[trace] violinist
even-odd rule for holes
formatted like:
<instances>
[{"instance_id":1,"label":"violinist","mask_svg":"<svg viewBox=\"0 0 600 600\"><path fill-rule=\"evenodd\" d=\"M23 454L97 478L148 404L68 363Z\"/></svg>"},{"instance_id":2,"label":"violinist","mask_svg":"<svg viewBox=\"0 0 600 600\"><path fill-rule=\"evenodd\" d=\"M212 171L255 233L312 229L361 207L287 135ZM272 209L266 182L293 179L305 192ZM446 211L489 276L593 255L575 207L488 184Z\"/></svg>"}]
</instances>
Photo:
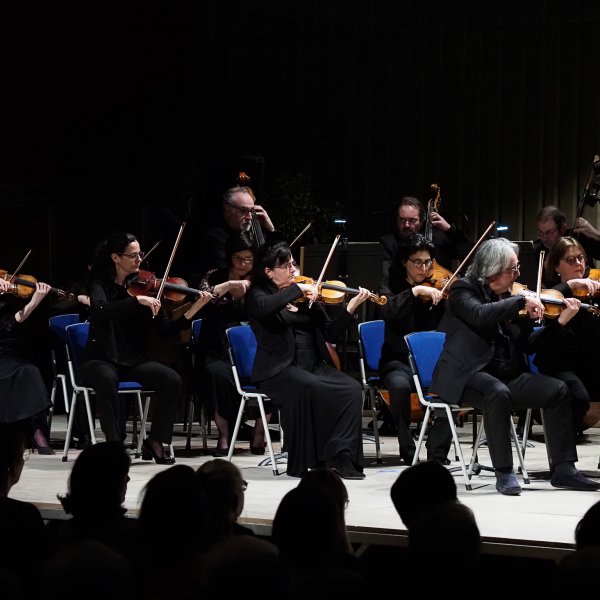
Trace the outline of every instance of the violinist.
<instances>
[{"instance_id":1,"label":"violinist","mask_svg":"<svg viewBox=\"0 0 600 600\"><path fill-rule=\"evenodd\" d=\"M388 303L381 307L381 316L385 322L385 337L379 365L379 373L390 395L390 408L397 429L400 456L406 465L411 465L415 452L415 442L410 431L411 415L411 393L416 392L408 358L409 352L403 336L411 332L435 330L441 320L444 304L441 292L434 287L426 285L428 272L435 254L435 246L420 234L414 234L399 245L395 263L390 270L390 287L393 294L388 296ZM451 431L444 411L436 411L435 419L427 440L428 459L433 459L448 465L447 455L451 442Z\"/></svg>"},{"instance_id":2,"label":"violinist","mask_svg":"<svg viewBox=\"0 0 600 600\"><path fill-rule=\"evenodd\" d=\"M590 407L590 400L600 401L596 375L598 366L597 357L598 340L600 339L600 319L588 311L580 310L581 300L574 296L580 293L593 296L600 291L600 282L585 277L589 270L586 266L586 256L585 251L579 241L572 237L563 237L554 243L545 261L545 287L552 287L564 294L566 306L556 319L545 319L545 326L538 336L534 361L540 372L564 381L571 393L574 432L577 438L581 438L584 429L594 424L585 425L585 417Z\"/></svg>"},{"instance_id":3,"label":"violinist","mask_svg":"<svg viewBox=\"0 0 600 600\"><path fill-rule=\"evenodd\" d=\"M94 258L87 287L90 300L90 333L78 375L80 382L94 388L101 426L107 441L123 441L125 437L125 413L120 404L118 393L118 380L137 381L147 388L155 391L155 406L150 435L143 441L144 459L153 459L159 464L173 464L175 459L165 453L163 445L171 443L176 404L179 399L182 385L180 376L175 370L159 362L147 360L147 332L152 328L165 335L190 326L191 320L201 307L212 298L210 294L202 292L198 298L178 320L172 321L162 308L159 298L142 294L133 296L128 293L127 284L137 276L144 255L136 237L129 233L116 233L103 242Z\"/></svg>"},{"instance_id":4,"label":"violinist","mask_svg":"<svg viewBox=\"0 0 600 600\"><path fill-rule=\"evenodd\" d=\"M389 271L394 262L399 243L417 233L423 233L426 223L426 214L422 202L413 196L404 196L394 205L393 218L395 225L395 232L383 235L379 240L382 247L382 274L379 289L380 293L386 295L391 293L389 285ZM459 258L463 245L469 245L470 242L463 232L453 224L448 223L439 213L433 211L430 216L432 231L432 241L436 248L437 260L444 268L450 268L453 262Z\"/></svg>"},{"instance_id":5,"label":"violinist","mask_svg":"<svg viewBox=\"0 0 600 600\"><path fill-rule=\"evenodd\" d=\"M497 491L505 495L520 495L521 488L514 474L510 424L511 414L514 409L538 408L544 410L544 429L552 473L551 486L586 491L598 490L600 485L584 476L575 466L577 455L572 427L571 401L568 388L562 381L546 375L530 373L526 357L532 350L528 342L534 337L532 322L543 314L544 306L536 296L508 295L519 273L518 246L503 238L486 240L478 249L464 277L455 282L450 289L445 312L438 329L446 333L445 344L433 374L431 390L447 402L474 406L482 412L492 464L495 470ZM518 317L523 308L531 319Z\"/></svg>"},{"instance_id":6,"label":"violinist","mask_svg":"<svg viewBox=\"0 0 600 600\"><path fill-rule=\"evenodd\" d=\"M29 301L25 303L18 297L9 293L11 288L10 282L0 277L0 423L24 422L31 426L33 434L29 444L41 454L55 454L48 442L46 431L46 412L51 406L48 391L38 367L27 359L25 339L22 332L24 323L39 306L42 301L52 289L47 283L37 282Z\"/></svg>"},{"instance_id":7,"label":"violinist","mask_svg":"<svg viewBox=\"0 0 600 600\"><path fill-rule=\"evenodd\" d=\"M237 236L242 232L246 232L257 246L252 224L256 220L267 238L274 232L275 228L266 210L261 206L256 204L254 193L250 187L239 185L226 190L222 199L222 216L219 223L205 232L202 237L200 250L198 254L199 268L199 273L204 274L210 269L227 267L227 262L225 254L225 246L228 239L233 236Z\"/></svg>"},{"instance_id":8,"label":"violinist","mask_svg":"<svg viewBox=\"0 0 600 600\"><path fill-rule=\"evenodd\" d=\"M325 465L338 471L341 477L348 479L363 479L362 424L362 409L363 399L361 385L347 374L334 368L325 341L333 342L353 322L356 308L367 299L369 292L363 288L353 297L335 320L331 321L321 305L314 285L294 282L295 268L289 246L284 241L266 244L258 250L247 300L247 309L251 326L257 338L257 350L252 376L261 391L269 397L279 409L288 453L287 475L299 477L310 468ZM293 303L306 296L313 304L307 302Z\"/></svg>"},{"instance_id":9,"label":"violinist","mask_svg":"<svg viewBox=\"0 0 600 600\"><path fill-rule=\"evenodd\" d=\"M203 320L200 345L199 378L205 389L205 395L214 409L214 418L218 433L216 456L227 456L232 435L240 403L240 397L236 389L229 357L226 329L247 320L245 304L245 296L250 283L250 275L253 267L255 248L247 234L243 233L238 236L230 238L225 247L228 266L208 271L199 284L199 289L207 291L216 296L217 300L204 306L198 314ZM251 453L259 455L264 453L264 433L262 420L255 415L255 426L250 446Z\"/></svg>"}]
</instances>

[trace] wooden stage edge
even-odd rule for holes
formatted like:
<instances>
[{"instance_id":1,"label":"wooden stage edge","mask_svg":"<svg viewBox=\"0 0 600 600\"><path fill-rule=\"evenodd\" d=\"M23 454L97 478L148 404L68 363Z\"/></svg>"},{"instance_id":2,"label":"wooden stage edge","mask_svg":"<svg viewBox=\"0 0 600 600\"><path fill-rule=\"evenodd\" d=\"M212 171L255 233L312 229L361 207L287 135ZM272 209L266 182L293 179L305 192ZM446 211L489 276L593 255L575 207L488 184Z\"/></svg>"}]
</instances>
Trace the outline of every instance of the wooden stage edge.
<instances>
[{"instance_id":1,"label":"wooden stage edge","mask_svg":"<svg viewBox=\"0 0 600 600\"><path fill-rule=\"evenodd\" d=\"M536 541L520 539L509 540L505 539L482 537L482 553L488 555L527 558L549 559L557 562L566 555L575 551L575 544L552 544L545 541ZM401 530L347 526L350 542L357 547L356 554L361 555L370 546L397 547L408 547L408 534L406 530ZM240 522L253 530L255 534L268 539L271 535L272 520L268 519L250 518L240 518ZM40 511L44 520L64 520L68 518L60 504L42 503L34 503ZM125 515L131 518L137 518L138 510L129 510Z\"/></svg>"}]
</instances>

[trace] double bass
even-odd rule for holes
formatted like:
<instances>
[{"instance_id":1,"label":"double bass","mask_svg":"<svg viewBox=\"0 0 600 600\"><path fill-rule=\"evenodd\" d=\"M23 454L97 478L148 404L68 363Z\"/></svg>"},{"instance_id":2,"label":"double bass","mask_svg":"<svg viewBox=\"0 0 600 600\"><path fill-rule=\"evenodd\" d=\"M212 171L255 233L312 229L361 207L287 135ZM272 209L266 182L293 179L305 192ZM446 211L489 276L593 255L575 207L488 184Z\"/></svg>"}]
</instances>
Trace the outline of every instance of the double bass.
<instances>
[{"instance_id":1,"label":"double bass","mask_svg":"<svg viewBox=\"0 0 600 600\"><path fill-rule=\"evenodd\" d=\"M443 267L433 259L426 281L425 285L429 285L441 291L446 288L448 284L452 281L455 276L452 272ZM424 235L429 242L433 243L433 226L431 220L432 213L439 213L439 209L441 204L441 192L439 184L433 183L431 186L432 197L428 200L426 213L425 230Z\"/></svg>"}]
</instances>

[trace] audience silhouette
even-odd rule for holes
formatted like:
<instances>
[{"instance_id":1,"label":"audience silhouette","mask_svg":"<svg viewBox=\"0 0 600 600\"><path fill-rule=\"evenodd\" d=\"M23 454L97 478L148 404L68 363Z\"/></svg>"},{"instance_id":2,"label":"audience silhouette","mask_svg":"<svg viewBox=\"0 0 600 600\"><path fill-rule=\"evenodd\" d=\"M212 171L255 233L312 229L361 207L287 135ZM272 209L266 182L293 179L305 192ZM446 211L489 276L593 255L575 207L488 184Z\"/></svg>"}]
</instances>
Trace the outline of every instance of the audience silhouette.
<instances>
[{"instance_id":1,"label":"audience silhouette","mask_svg":"<svg viewBox=\"0 0 600 600\"><path fill-rule=\"evenodd\" d=\"M54 549L57 552L74 544L88 540L95 540L129 559L134 553L137 522L125 516L126 510L123 506L129 478L130 458L122 443L114 441L98 443L83 450L76 459L69 478L67 495L58 497L66 513L73 517L65 521L52 521L48 527Z\"/></svg>"},{"instance_id":2,"label":"audience silhouette","mask_svg":"<svg viewBox=\"0 0 600 600\"><path fill-rule=\"evenodd\" d=\"M25 459L29 458L28 442L30 426L25 421L0 424L0 530L1 534L0 555L0 585L7 598L29 597L40 573L43 560L48 557L48 545L46 532L40 511L34 505L8 497L10 490L20 479Z\"/></svg>"}]
</instances>

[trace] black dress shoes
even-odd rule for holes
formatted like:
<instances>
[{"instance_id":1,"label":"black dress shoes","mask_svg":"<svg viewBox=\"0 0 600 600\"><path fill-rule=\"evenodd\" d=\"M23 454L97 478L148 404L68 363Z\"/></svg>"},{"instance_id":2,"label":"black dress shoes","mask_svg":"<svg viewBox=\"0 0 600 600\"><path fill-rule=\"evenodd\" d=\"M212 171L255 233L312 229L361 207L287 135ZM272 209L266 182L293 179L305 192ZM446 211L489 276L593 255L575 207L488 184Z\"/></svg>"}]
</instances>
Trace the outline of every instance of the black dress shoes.
<instances>
[{"instance_id":1,"label":"black dress shoes","mask_svg":"<svg viewBox=\"0 0 600 600\"><path fill-rule=\"evenodd\" d=\"M522 489L517 480L514 471L508 473L496 472L496 487L497 491L504 495L515 496L520 495Z\"/></svg>"},{"instance_id":2,"label":"black dress shoes","mask_svg":"<svg viewBox=\"0 0 600 600\"><path fill-rule=\"evenodd\" d=\"M588 479L584 474L576 470L573 474L561 474L555 473L552 475L550 483L554 487L579 491L595 491L600 489L600 483Z\"/></svg>"},{"instance_id":3,"label":"black dress shoes","mask_svg":"<svg viewBox=\"0 0 600 600\"><path fill-rule=\"evenodd\" d=\"M149 438L145 438L142 444L142 460L150 460L154 459L155 463L158 464L171 465L176 463L175 458L172 456L164 454L161 456L157 454L149 440Z\"/></svg>"},{"instance_id":4,"label":"black dress shoes","mask_svg":"<svg viewBox=\"0 0 600 600\"><path fill-rule=\"evenodd\" d=\"M354 480L361 480L365 478L365 474L357 469L354 465L348 452L344 451L334 456L331 460L326 463L327 467L337 472L343 479Z\"/></svg>"}]
</instances>

